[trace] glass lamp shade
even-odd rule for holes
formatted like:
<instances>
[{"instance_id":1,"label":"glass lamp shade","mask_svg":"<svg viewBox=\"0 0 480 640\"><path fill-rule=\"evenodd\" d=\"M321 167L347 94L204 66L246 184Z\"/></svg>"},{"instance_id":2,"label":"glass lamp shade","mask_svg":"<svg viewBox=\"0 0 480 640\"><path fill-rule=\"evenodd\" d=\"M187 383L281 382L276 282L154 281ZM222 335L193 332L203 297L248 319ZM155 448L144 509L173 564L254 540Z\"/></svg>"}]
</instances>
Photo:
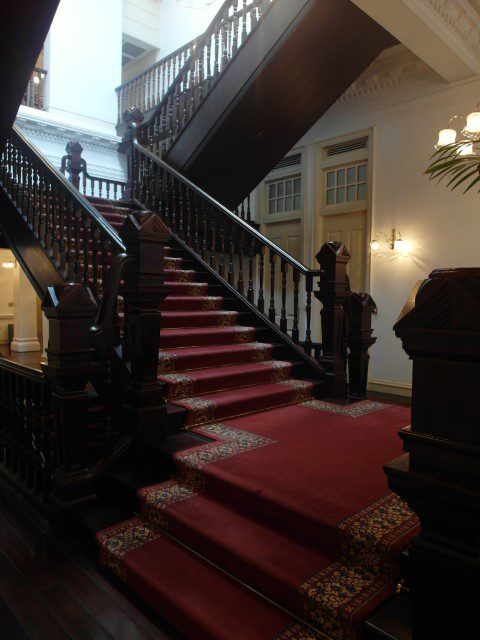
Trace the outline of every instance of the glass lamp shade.
<instances>
[{"instance_id":1,"label":"glass lamp shade","mask_svg":"<svg viewBox=\"0 0 480 640\"><path fill-rule=\"evenodd\" d=\"M370 244L371 250L376 251L379 249L380 245L379 241L376 239L375 239L370 242Z\"/></svg>"},{"instance_id":2,"label":"glass lamp shade","mask_svg":"<svg viewBox=\"0 0 480 640\"><path fill-rule=\"evenodd\" d=\"M438 141L436 147L438 148L443 147L447 145L455 143L457 134L456 130L449 128L440 131Z\"/></svg>"},{"instance_id":3,"label":"glass lamp shade","mask_svg":"<svg viewBox=\"0 0 480 640\"><path fill-rule=\"evenodd\" d=\"M473 147L473 143L465 143L460 149L458 155L463 156L470 156L474 155Z\"/></svg>"},{"instance_id":4,"label":"glass lamp shade","mask_svg":"<svg viewBox=\"0 0 480 640\"><path fill-rule=\"evenodd\" d=\"M40 82L40 78L38 76L34 76L33 79L34 84L39 84Z\"/></svg>"},{"instance_id":5,"label":"glass lamp shade","mask_svg":"<svg viewBox=\"0 0 480 640\"><path fill-rule=\"evenodd\" d=\"M467 117L467 124L465 128L465 132L472 134L480 134L480 112L471 112Z\"/></svg>"},{"instance_id":6,"label":"glass lamp shade","mask_svg":"<svg viewBox=\"0 0 480 640\"><path fill-rule=\"evenodd\" d=\"M403 251L404 249L404 240L401 238L397 238L394 242L394 250L399 251Z\"/></svg>"},{"instance_id":7,"label":"glass lamp shade","mask_svg":"<svg viewBox=\"0 0 480 640\"><path fill-rule=\"evenodd\" d=\"M10 270L15 268L16 264L17 263L13 260L7 260L2 263L2 268Z\"/></svg>"}]
</instances>

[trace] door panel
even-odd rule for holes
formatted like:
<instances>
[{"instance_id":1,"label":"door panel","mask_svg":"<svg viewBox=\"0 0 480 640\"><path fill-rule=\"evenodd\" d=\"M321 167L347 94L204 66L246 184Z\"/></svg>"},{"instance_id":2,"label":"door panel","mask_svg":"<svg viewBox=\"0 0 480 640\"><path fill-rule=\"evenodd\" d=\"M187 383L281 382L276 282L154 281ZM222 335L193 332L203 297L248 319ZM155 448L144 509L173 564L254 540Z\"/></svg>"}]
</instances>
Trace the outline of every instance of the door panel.
<instances>
[{"instance_id":1,"label":"door panel","mask_svg":"<svg viewBox=\"0 0 480 640\"><path fill-rule=\"evenodd\" d=\"M366 211L352 213L329 215L322 216L323 226L323 238L322 242L333 241L342 241L347 247L351 256L347 270L350 280L351 289L354 291L363 291L365 288L365 274L366 270L365 265L366 239Z\"/></svg>"}]
</instances>

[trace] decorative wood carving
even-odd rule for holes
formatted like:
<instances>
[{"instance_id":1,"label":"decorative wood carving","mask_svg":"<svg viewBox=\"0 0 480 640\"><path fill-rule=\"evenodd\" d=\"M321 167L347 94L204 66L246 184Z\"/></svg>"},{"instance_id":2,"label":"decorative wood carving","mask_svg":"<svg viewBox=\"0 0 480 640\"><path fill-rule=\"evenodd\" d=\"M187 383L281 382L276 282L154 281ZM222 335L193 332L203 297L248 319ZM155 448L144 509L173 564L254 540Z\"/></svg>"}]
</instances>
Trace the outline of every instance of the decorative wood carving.
<instances>
[{"instance_id":1,"label":"decorative wood carving","mask_svg":"<svg viewBox=\"0 0 480 640\"><path fill-rule=\"evenodd\" d=\"M365 398L367 394L368 370L370 357L368 353L369 348L376 342L376 338L372 336L373 331L371 325L372 315L377 306L369 293L350 293L347 300L348 332L347 342L349 350L348 357L349 383L349 396L358 399Z\"/></svg>"},{"instance_id":2,"label":"decorative wood carving","mask_svg":"<svg viewBox=\"0 0 480 640\"><path fill-rule=\"evenodd\" d=\"M125 269L122 293L125 300L126 330L126 359L129 364L131 377L126 390L125 409L125 430L145 438L150 432L166 434L166 421L167 417L162 385L157 379L159 345L161 322L161 315L158 309L159 303L166 295L164 284L164 248L170 237L170 232L159 216L148 211L128 215L120 234L126 245L128 255L132 260Z\"/></svg>"},{"instance_id":3,"label":"decorative wood carving","mask_svg":"<svg viewBox=\"0 0 480 640\"><path fill-rule=\"evenodd\" d=\"M434 271L418 290L414 307L396 323L395 331L413 362L412 425L400 432L407 454L385 466L391 488L402 496L419 516L422 528L420 536L412 542L411 554L414 640L451 640L468 637L477 625L478 587L480 580L480 374L480 269L463 268Z\"/></svg>"},{"instance_id":4,"label":"decorative wood carving","mask_svg":"<svg viewBox=\"0 0 480 640\"><path fill-rule=\"evenodd\" d=\"M94 498L91 478L87 470L86 440L88 421L89 395L86 391L86 385L100 366L95 360L95 354L90 342L90 328L97 313L97 305L89 289L79 284L70 283L49 287L42 308L49 321L49 341L47 350L48 362L42 365L42 369L51 382L52 388L51 402L54 418L57 448L57 463L54 471L51 498L52 516L59 526L67 509Z\"/></svg>"}]
</instances>

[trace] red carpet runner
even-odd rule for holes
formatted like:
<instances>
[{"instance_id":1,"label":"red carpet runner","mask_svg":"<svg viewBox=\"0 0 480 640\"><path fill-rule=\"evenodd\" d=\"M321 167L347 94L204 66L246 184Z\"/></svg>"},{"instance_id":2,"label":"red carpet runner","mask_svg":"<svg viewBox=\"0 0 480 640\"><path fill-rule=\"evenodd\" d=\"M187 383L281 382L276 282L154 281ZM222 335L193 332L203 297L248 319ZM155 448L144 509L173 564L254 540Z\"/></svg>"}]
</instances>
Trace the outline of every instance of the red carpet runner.
<instances>
[{"instance_id":1,"label":"red carpet runner","mask_svg":"<svg viewBox=\"0 0 480 640\"><path fill-rule=\"evenodd\" d=\"M175 454L177 476L168 482L140 490L141 511L138 517L98 534L102 562L191 640L313 640L324 636L336 640L361 639L363 622L383 600L392 594L396 578L395 559L417 530L417 519L397 497L389 493L382 465L402 453L397 431L409 423L408 409L365 401L345 408L314 399L316 383L292 377L293 363L273 359L274 346L256 341L257 329L241 325L239 312L225 310L223 298L210 295L210 287L182 256L180 250L170 249L166 264L170 294L161 305L163 324L159 357L159 378L165 382L168 400L187 409L186 426L213 441ZM306 623L301 623L198 557L196 552Z\"/></svg>"}]
</instances>

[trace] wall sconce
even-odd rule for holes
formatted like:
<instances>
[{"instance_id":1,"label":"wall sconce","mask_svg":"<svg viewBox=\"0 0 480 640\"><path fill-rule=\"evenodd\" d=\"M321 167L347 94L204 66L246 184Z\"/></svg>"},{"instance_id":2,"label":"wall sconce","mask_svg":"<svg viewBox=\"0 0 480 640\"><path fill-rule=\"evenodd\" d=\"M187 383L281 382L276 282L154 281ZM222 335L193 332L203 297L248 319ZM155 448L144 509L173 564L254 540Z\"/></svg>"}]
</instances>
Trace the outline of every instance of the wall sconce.
<instances>
[{"instance_id":1,"label":"wall sconce","mask_svg":"<svg viewBox=\"0 0 480 640\"><path fill-rule=\"evenodd\" d=\"M14 269L17 265L15 258L11 258L13 259L8 259L2 262L2 268L5 269L9 270Z\"/></svg>"},{"instance_id":2,"label":"wall sconce","mask_svg":"<svg viewBox=\"0 0 480 640\"><path fill-rule=\"evenodd\" d=\"M378 232L375 238L370 242L370 246L372 251L376 251L380 249L381 242L385 242L391 250L401 251L406 248L406 244L401 235L401 232L397 229L393 228L390 234L387 234L382 232Z\"/></svg>"}]
</instances>

